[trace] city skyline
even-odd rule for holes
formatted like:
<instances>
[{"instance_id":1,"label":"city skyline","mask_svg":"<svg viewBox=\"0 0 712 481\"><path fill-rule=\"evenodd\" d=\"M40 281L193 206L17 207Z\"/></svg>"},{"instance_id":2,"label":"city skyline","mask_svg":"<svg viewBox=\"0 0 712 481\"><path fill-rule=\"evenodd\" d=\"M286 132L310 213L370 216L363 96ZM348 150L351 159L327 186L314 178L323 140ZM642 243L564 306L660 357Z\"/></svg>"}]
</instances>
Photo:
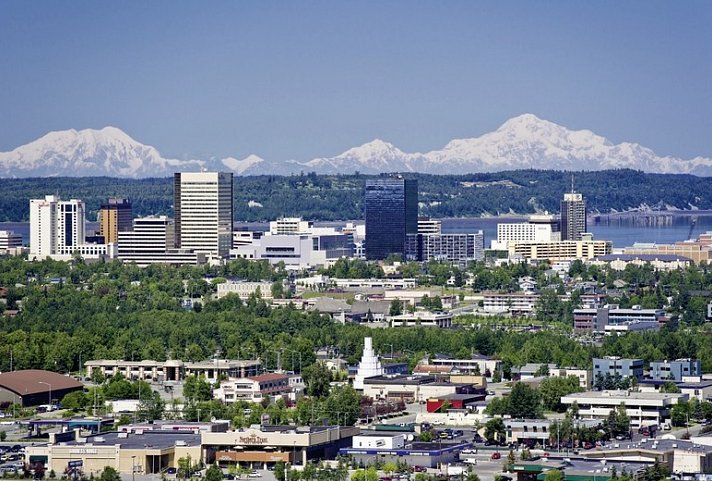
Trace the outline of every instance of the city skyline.
<instances>
[{"instance_id":1,"label":"city skyline","mask_svg":"<svg viewBox=\"0 0 712 481\"><path fill-rule=\"evenodd\" d=\"M529 112L573 129L591 129L615 142L630 141L650 147L660 155L712 157L708 135L712 102L706 82L712 72L710 23L712 7L700 1L674 5L662 2L530 5L525 3L451 3L447 5L390 3L272 5L215 3L210 10L184 3L124 4L120 9L104 5L5 2L0 27L5 74L0 81L0 100L5 114L0 122L0 151L8 151L53 130L95 128L113 125L157 147L165 156L182 159L256 155L272 160L303 160L332 155L379 137L409 152L437 149L453 138L477 137L516 115ZM26 42L31 27L33 42Z\"/></svg>"}]
</instances>

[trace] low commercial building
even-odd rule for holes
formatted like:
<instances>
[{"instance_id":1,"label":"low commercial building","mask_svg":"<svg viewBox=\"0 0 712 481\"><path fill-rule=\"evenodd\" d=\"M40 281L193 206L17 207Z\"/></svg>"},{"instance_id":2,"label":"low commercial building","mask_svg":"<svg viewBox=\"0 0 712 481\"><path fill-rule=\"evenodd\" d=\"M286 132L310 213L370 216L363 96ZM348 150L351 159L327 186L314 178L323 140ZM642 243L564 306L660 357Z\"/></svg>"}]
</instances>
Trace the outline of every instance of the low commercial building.
<instances>
[{"instance_id":1,"label":"low commercial building","mask_svg":"<svg viewBox=\"0 0 712 481\"><path fill-rule=\"evenodd\" d=\"M340 449L339 455L352 457L356 462L367 466L392 462L398 462L405 463L411 466L419 466L429 468L435 468L444 464L449 464L458 461L460 452L464 449L470 448L473 444L464 442L456 443L432 442L428 443L418 442L408 442L402 448L374 447L353 447ZM384 443L386 435L383 435Z\"/></svg>"},{"instance_id":2,"label":"low commercial building","mask_svg":"<svg viewBox=\"0 0 712 481\"><path fill-rule=\"evenodd\" d=\"M140 433L110 432L85 437L76 437L76 430L62 433L51 433L49 443L40 445L25 446L25 461L31 466L39 464L45 466L47 471L52 470L59 475L70 470L77 474L98 476L108 465L122 474L158 474L168 467L178 468L178 459L188 457L197 461L201 459L201 436L192 432L172 431L144 431Z\"/></svg>"},{"instance_id":3,"label":"low commercial building","mask_svg":"<svg viewBox=\"0 0 712 481\"><path fill-rule=\"evenodd\" d=\"M220 387L213 391L213 396L217 399L227 404L231 404L240 401L261 402L265 399L272 401L280 397L289 395L294 392L287 375L274 373L260 375L221 382Z\"/></svg>"},{"instance_id":4,"label":"low commercial building","mask_svg":"<svg viewBox=\"0 0 712 481\"><path fill-rule=\"evenodd\" d=\"M506 441L509 443L517 443L530 445L532 447L536 446L543 447L549 444L550 432L550 421L545 419L505 419L504 421L506 432Z\"/></svg>"},{"instance_id":5,"label":"low commercial building","mask_svg":"<svg viewBox=\"0 0 712 481\"><path fill-rule=\"evenodd\" d=\"M676 393L640 392L624 390L626 391L590 391L566 395L561 398L561 403L570 407L575 401L579 408L579 416L584 419L606 419L610 412L625 404L626 414L629 416L632 428L637 428L645 424L654 424L661 425L669 421L672 407L680 401L689 399L686 394Z\"/></svg>"},{"instance_id":6,"label":"low commercial building","mask_svg":"<svg viewBox=\"0 0 712 481\"><path fill-rule=\"evenodd\" d=\"M626 321L620 324L610 325L606 325L604 328L604 335L620 335L632 332L653 331L657 331L661 328L661 324L656 321L639 321Z\"/></svg>"},{"instance_id":7,"label":"low commercial building","mask_svg":"<svg viewBox=\"0 0 712 481\"><path fill-rule=\"evenodd\" d=\"M581 452L582 456L589 460L594 460L601 465L608 465L619 462L626 462L627 469L630 473L631 461L647 462L651 464L656 462L668 468L673 475L674 479L706 479L696 477L704 473L708 474L712 473L712 447L699 442L697 437L689 441L677 439L644 438L637 442L623 442L609 443L607 446Z\"/></svg>"},{"instance_id":8,"label":"low commercial building","mask_svg":"<svg viewBox=\"0 0 712 481\"><path fill-rule=\"evenodd\" d=\"M479 392L472 384L456 384L437 380L430 376L416 376L392 375L390 376L379 376L369 377L363 380L363 395L376 400L382 400L413 402L424 402L431 398L436 398L452 394L469 394Z\"/></svg>"},{"instance_id":9,"label":"low commercial building","mask_svg":"<svg viewBox=\"0 0 712 481\"><path fill-rule=\"evenodd\" d=\"M400 449L405 446L407 434L394 432L390 433L378 432L370 432L364 431L360 434L353 437L352 446L354 448L381 449Z\"/></svg>"},{"instance_id":10,"label":"low commercial building","mask_svg":"<svg viewBox=\"0 0 712 481\"><path fill-rule=\"evenodd\" d=\"M60 401L66 394L83 389L82 384L70 376L66 376L50 371L30 369L0 373L0 404L18 404L24 407L55 403Z\"/></svg>"},{"instance_id":11,"label":"low commercial building","mask_svg":"<svg viewBox=\"0 0 712 481\"><path fill-rule=\"evenodd\" d=\"M425 327L448 328L452 327L453 316L448 312L439 312L417 311L413 313L408 313L390 317L391 327Z\"/></svg>"},{"instance_id":12,"label":"low commercial building","mask_svg":"<svg viewBox=\"0 0 712 481\"><path fill-rule=\"evenodd\" d=\"M87 372L93 374L97 372L107 378L120 374L131 380L150 380L158 382L165 381L180 381L192 375L205 377L208 382L215 382L222 377L233 378L238 378L256 375L261 371L262 364L260 360L236 360L217 359L209 361L187 362L179 360L156 361L150 360L136 361L114 360L88 360L84 365Z\"/></svg>"},{"instance_id":13,"label":"low commercial building","mask_svg":"<svg viewBox=\"0 0 712 481\"><path fill-rule=\"evenodd\" d=\"M303 466L311 459L334 459L341 448L350 446L355 435L359 434L360 430L352 426L268 426L264 425L220 433L202 433L203 458L206 464L218 463L222 468L237 465L254 468L269 468L279 461L292 465Z\"/></svg>"},{"instance_id":14,"label":"low commercial building","mask_svg":"<svg viewBox=\"0 0 712 481\"><path fill-rule=\"evenodd\" d=\"M388 278L380 279L364 279L346 278L344 279L332 279L331 281L336 288L347 290L376 289L391 290L397 290L412 289L416 287L417 283L416 279L412 278L392 279Z\"/></svg>"},{"instance_id":15,"label":"low commercial building","mask_svg":"<svg viewBox=\"0 0 712 481\"><path fill-rule=\"evenodd\" d=\"M665 311L661 309L643 309L638 306L631 308L620 308L614 305L597 308L586 308L574 309L573 313L574 319L574 328L579 331L600 332L605 332L606 326L626 325L636 321L640 322L659 323L663 323L667 320Z\"/></svg>"},{"instance_id":16,"label":"low commercial building","mask_svg":"<svg viewBox=\"0 0 712 481\"><path fill-rule=\"evenodd\" d=\"M439 412L443 411L443 405L449 410L462 410L475 409L478 404L484 402L487 394L483 388L474 393L464 394L456 393L435 397L429 398L426 403L426 410L430 413Z\"/></svg>"},{"instance_id":17,"label":"low commercial building","mask_svg":"<svg viewBox=\"0 0 712 481\"><path fill-rule=\"evenodd\" d=\"M495 372L502 372L502 361L478 354L474 354L470 359L456 359L445 356L436 356L430 360L430 364L437 366L451 366L457 373L483 375L490 380L492 376Z\"/></svg>"},{"instance_id":18,"label":"low commercial building","mask_svg":"<svg viewBox=\"0 0 712 481\"><path fill-rule=\"evenodd\" d=\"M508 313L519 316L529 315L533 313L536 305L540 297L538 293L532 292L501 293L499 292L485 292L483 295L483 311L491 313Z\"/></svg>"}]
</instances>

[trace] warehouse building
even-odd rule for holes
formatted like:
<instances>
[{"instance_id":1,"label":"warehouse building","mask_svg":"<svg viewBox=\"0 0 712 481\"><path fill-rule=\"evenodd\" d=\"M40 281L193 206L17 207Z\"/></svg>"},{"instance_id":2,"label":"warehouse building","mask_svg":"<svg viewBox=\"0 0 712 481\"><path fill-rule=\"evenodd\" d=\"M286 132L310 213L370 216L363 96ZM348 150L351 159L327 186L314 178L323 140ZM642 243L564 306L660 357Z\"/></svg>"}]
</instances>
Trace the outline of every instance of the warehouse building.
<instances>
[{"instance_id":1,"label":"warehouse building","mask_svg":"<svg viewBox=\"0 0 712 481\"><path fill-rule=\"evenodd\" d=\"M18 404L24 407L46 404L53 404L59 401L68 393L82 389L82 385L72 377L44 370L21 370L0 374L0 406L7 406L13 404Z\"/></svg>"}]
</instances>

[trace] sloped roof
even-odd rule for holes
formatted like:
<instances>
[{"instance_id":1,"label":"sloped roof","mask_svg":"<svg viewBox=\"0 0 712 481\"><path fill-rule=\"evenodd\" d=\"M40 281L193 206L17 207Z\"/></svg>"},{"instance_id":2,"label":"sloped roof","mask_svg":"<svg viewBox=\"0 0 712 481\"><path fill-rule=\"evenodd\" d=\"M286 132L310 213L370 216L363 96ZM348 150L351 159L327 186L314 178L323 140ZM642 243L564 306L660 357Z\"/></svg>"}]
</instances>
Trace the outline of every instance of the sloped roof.
<instances>
[{"instance_id":1,"label":"sloped roof","mask_svg":"<svg viewBox=\"0 0 712 481\"><path fill-rule=\"evenodd\" d=\"M70 376L67 376L49 371L32 369L9 372L0 374L0 387L15 393L20 396L29 395L51 391L58 391L68 389L81 389L83 385Z\"/></svg>"}]
</instances>

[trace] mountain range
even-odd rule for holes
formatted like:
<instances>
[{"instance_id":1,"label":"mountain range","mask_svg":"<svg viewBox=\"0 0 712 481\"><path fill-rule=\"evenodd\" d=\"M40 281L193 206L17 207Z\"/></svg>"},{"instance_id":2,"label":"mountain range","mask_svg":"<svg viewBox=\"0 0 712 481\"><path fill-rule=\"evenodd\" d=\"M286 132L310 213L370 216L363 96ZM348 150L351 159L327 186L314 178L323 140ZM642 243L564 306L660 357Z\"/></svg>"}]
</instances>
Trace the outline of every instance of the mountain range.
<instances>
[{"instance_id":1,"label":"mountain range","mask_svg":"<svg viewBox=\"0 0 712 481\"><path fill-rule=\"evenodd\" d=\"M183 160L164 158L156 148L138 142L118 128L54 131L9 152L0 152L0 177L98 176L142 178L168 176L177 171L214 170L229 170L239 175L284 174L315 172L321 174L352 173L375 174L387 172L408 172L461 174L525 169L589 171L627 168L650 173L686 173L701 176L712 176L712 159L700 157L687 160L668 156L660 157L650 149L635 143L614 144L589 130L574 131L530 114L523 114L507 121L496 130L478 137L452 140L441 149L423 153L406 153L390 143L377 139L346 151L334 157L316 158L308 161L284 160L266 160L254 154L242 159L235 158Z\"/></svg>"}]
</instances>

